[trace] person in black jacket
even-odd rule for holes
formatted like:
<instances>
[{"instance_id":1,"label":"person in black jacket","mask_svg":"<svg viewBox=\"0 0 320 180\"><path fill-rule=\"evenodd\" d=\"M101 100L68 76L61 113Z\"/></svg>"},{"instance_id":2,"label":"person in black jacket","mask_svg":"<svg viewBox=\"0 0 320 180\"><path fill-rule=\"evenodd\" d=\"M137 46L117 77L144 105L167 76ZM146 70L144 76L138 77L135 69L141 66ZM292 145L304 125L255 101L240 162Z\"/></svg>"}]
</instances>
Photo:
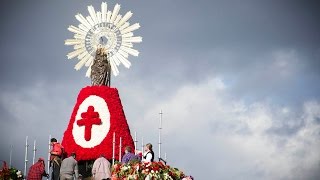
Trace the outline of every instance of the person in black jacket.
<instances>
[{"instance_id":1,"label":"person in black jacket","mask_svg":"<svg viewBox=\"0 0 320 180\"><path fill-rule=\"evenodd\" d=\"M152 145L153 144L149 143L145 145L145 152L143 158L143 162L153 162L154 160L154 153L152 149Z\"/></svg>"}]
</instances>

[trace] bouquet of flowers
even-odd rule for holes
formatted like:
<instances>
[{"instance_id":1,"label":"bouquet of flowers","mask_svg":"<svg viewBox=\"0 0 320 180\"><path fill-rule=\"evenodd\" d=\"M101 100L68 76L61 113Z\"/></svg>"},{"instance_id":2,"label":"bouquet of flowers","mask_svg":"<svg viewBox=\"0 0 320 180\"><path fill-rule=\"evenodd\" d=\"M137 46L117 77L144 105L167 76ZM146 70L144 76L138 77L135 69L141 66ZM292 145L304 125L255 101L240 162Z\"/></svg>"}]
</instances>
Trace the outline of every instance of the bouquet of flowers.
<instances>
[{"instance_id":1,"label":"bouquet of flowers","mask_svg":"<svg viewBox=\"0 0 320 180\"><path fill-rule=\"evenodd\" d=\"M171 167L162 163L163 162L147 162L149 163L143 162L131 162L127 164L116 163L112 168L112 179L115 180L154 180L158 179L171 180L180 180L186 177L183 172L176 168Z\"/></svg>"},{"instance_id":2,"label":"bouquet of flowers","mask_svg":"<svg viewBox=\"0 0 320 180\"><path fill-rule=\"evenodd\" d=\"M3 166L0 170L0 180L8 180L6 179L18 180L23 179L23 177L22 172L14 168L8 168L8 167L5 161L3 162Z\"/></svg>"}]
</instances>

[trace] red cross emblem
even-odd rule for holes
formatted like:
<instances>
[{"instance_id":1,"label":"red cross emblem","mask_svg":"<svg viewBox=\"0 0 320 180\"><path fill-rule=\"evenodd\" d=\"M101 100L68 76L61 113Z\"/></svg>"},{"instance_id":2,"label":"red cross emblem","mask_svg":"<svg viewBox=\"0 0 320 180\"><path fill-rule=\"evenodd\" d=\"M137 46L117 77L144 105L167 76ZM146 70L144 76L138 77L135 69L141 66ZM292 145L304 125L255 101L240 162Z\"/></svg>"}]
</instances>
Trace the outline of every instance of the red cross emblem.
<instances>
[{"instance_id":1,"label":"red cross emblem","mask_svg":"<svg viewBox=\"0 0 320 180\"><path fill-rule=\"evenodd\" d=\"M77 123L78 126L85 126L85 135L84 133L85 139L86 141L90 141L91 137L91 132L93 124L94 125L100 125L101 123L101 119L99 117L99 113L94 111L94 107L93 106L89 106L86 112L81 113L81 115L82 119L78 120Z\"/></svg>"}]
</instances>

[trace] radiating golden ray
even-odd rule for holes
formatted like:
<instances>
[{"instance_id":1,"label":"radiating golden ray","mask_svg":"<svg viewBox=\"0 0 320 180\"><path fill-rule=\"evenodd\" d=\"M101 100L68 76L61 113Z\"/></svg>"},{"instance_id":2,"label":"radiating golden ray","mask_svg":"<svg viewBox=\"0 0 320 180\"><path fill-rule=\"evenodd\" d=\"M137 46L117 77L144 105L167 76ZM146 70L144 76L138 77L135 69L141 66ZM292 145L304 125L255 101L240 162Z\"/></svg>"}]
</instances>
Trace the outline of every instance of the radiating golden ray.
<instances>
[{"instance_id":1,"label":"radiating golden ray","mask_svg":"<svg viewBox=\"0 0 320 180\"><path fill-rule=\"evenodd\" d=\"M98 22L95 11L93 6L88 6L88 10L91 18L93 20L94 24L97 24Z\"/></svg>"},{"instance_id":2,"label":"radiating golden ray","mask_svg":"<svg viewBox=\"0 0 320 180\"><path fill-rule=\"evenodd\" d=\"M129 57L128 53L124 52L123 50L119 49L118 53L119 51L119 55L120 54L127 59Z\"/></svg>"},{"instance_id":3,"label":"radiating golden ray","mask_svg":"<svg viewBox=\"0 0 320 180\"><path fill-rule=\"evenodd\" d=\"M118 15L116 19L114 20L114 24L117 24L120 20L122 17L122 15Z\"/></svg>"},{"instance_id":4,"label":"radiating golden ray","mask_svg":"<svg viewBox=\"0 0 320 180\"><path fill-rule=\"evenodd\" d=\"M110 19L110 23L113 23L117 16L120 9L120 5L118 4L116 4L113 11Z\"/></svg>"},{"instance_id":5,"label":"radiating golden ray","mask_svg":"<svg viewBox=\"0 0 320 180\"><path fill-rule=\"evenodd\" d=\"M121 47L120 48L120 49L128 53L129 54L133 55L134 56L138 56L139 52L137 50L130 48L128 48L123 46Z\"/></svg>"},{"instance_id":6,"label":"radiating golden ray","mask_svg":"<svg viewBox=\"0 0 320 180\"><path fill-rule=\"evenodd\" d=\"M120 23L116 24L117 27L121 27L127 20L128 22L128 20L132 15L131 11L130 11L128 12L124 15L124 17L118 22Z\"/></svg>"},{"instance_id":7,"label":"radiating golden ray","mask_svg":"<svg viewBox=\"0 0 320 180\"><path fill-rule=\"evenodd\" d=\"M142 37L132 37L128 38L124 38L123 41L123 42L127 42L136 43L142 42Z\"/></svg>"},{"instance_id":8,"label":"radiating golden ray","mask_svg":"<svg viewBox=\"0 0 320 180\"><path fill-rule=\"evenodd\" d=\"M90 57L89 59L86 63L85 66L87 67L91 66L91 65L93 62L94 59L91 55L91 59Z\"/></svg>"},{"instance_id":9,"label":"radiating golden ray","mask_svg":"<svg viewBox=\"0 0 320 180\"><path fill-rule=\"evenodd\" d=\"M67 57L69 58L67 59L71 59L77 56L86 50L85 48L80 48L82 49L78 49L69 53L68 53Z\"/></svg>"},{"instance_id":10,"label":"radiating golden ray","mask_svg":"<svg viewBox=\"0 0 320 180\"><path fill-rule=\"evenodd\" d=\"M133 44L129 42L124 42L123 41L122 46L129 47L129 48L133 47Z\"/></svg>"},{"instance_id":11,"label":"radiating golden ray","mask_svg":"<svg viewBox=\"0 0 320 180\"><path fill-rule=\"evenodd\" d=\"M129 27L130 23L129 22L125 22L119 29L120 31L128 27ZM123 32L122 34L124 34Z\"/></svg>"},{"instance_id":12,"label":"radiating golden ray","mask_svg":"<svg viewBox=\"0 0 320 180\"><path fill-rule=\"evenodd\" d=\"M102 21L101 12L99 11L95 14L97 15L97 19L98 23L101 23Z\"/></svg>"},{"instance_id":13,"label":"radiating golden ray","mask_svg":"<svg viewBox=\"0 0 320 180\"><path fill-rule=\"evenodd\" d=\"M129 32L139 29L140 27L139 23L136 23L122 30L121 33L124 34L128 32Z\"/></svg>"},{"instance_id":14,"label":"radiating golden ray","mask_svg":"<svg viewBox=\"0 0 320 180\"><path fill-rule=\"evenodd\" d=\"M73 45L82 44L83 42L83 40L77 39L69 39L65 40L65 45Z\"/></svg>"},{"instance_id":15,"label":"radiating golden ray","mask_svg":"<svg viewBox=\"0 0 320 180\"><path fill-rule=\"evenodd\" d=\"M79 39L84 40L85 39L85 35L79 34L75 34L74 37L75 39Z\"/></svg>"},{"instance_id":16,"label":"radiating golden ray","mask_svg":"<svg viewBox=\"0 0 320 180\"><path fill-rule=\"evenodd\" d=\"M109 23L110 21L111 13L113 12L109 11L108 10L107 15L106 22Z\"/></svg>"},{"instance_id":17,"label":"radiating golden ray","mask_svg":"<svg viewBox=\"0 0 320 180\"><path fill-rule=\"evenodd\" d=\"M122 38L126 38L134 36L133 35L133 33L132 32L128 32L128 33L122 35Z\"/></svg>"},{"instance_id":18,"label":"radiating golden ray","mask_svg":"<svg viewBox=\"0 0 320 180\"><path fill-rule=\"evenodd\" d=\"M81 44L74 45L74 49L78 49L86 47L85 46L85 44L83 43ZM87 53L87 52L86 51L86 53Z\"/></svg>"},{"instance_id":19,"label":"radiating golden ray","mask_svg":"<svg viewBox=\"0 0 320 180\"><path fill-rule=\"evenodd\" d=\"M81 59L75 66L76 71L77 70L80 70L81 68L87 61L91 56L89 54L85 54L87 55Z\"/></svg>"},{"instance_id":20,"label":"radiating golden ray","mask_svg":"<svg viewBox=\"0 0 320 180\"><path fill-rule=\"evenodd\" d=\"M102 22L106 22L107 7L107 3L103 2L101 5L102 20Z\"/></svg>"},{"instance_id":21,"label":"radiating golden ray","mask_svg":"<svg viewBox=\"0 0 320 180\"><path fill-rule=\"evenodd\" d=\"M88 29L91 29L91 26L88 22L81 14L78 14L75 16L78 21Z\"/></svg>"},{"instance_id":22,"label":"radiating golden ray","mask_svg":"<svg viewBox=\"0 0 320 180\"><path fill-rule=\"evenodd\" d=\"M86 55L91 55L89 54L85 51L84 52L80 54L77 58L79 59L83 59Z\"/></svg>"},{"instance_id":23,"label":"radiating golden ray","mask_svg":"<svg viewBox=\"0 0 320 180\"><path fill-rule=\"evenodd\" d=\"M96 24L94 22L91 17L92 16L87 16L86 18L89 23L91 26L92 27Z\"/></svg>"},{"instance_id":24,"label":"radiating golden ray","mask_svg":"<svg viewBox=\"0 0 320 180\"><path fill-rule=\"evenodd\" d=\"M114 55L117 57L126 68L130 68L131 64L129 61L120 54L119 54Z\"/></svg>"}]
</instances>

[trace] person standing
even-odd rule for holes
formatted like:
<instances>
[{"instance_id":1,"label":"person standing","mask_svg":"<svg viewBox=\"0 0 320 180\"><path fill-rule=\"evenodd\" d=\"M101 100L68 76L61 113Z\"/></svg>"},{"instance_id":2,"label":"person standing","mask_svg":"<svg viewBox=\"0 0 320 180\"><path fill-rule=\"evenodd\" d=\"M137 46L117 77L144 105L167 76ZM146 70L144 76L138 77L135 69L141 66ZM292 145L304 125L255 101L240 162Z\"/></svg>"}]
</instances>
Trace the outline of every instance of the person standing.
<instances>
[{"instance_id":1,"label":"person standing","mask_svg":"<svg viewBox=\"0 0 320 180\"><path fill-rule=\"evenodd\" d=\"M153 144L149 143L145 145L145 152L143 158L143 162L153 162L154 160L154 153L152 149L152 145Z\"/></svg>"},{"instance_id":2,"label":"person standing","mask_svg":"<svg viewBox=\"0 0 320 180\"><path fill-rule=\"evenodd\" d=\"M57 139L53 138L52 137L51 142L52 148L50 152L50 166L52 166L52 180L59 180L60 168L62 159L61 159L63 155L63 147L59 142L58 144Z\"/></svg>"},{"instance_id":3,"label":"person standing","mask_svg":"<svg viewBox=\"0 0 320 180\"><path fill-rule=\"evenodd\" d=\"M60 173L60 180L73 180L74 178L74 174L76 179L79 179L78 164L75 158L76 158L76 154L73 152L70 157L64 159L61 164Z\"/></svg>"},{"instance_id":4,"label":"person standing","mask_svg":"<svg viewBox=\"0 0 320 180\"><path fill-rule=\"evenodd\" d=\"M126 146L125 149L125 155L123 157L121 162L123 163L127 163L131 161L139 161L139 158L133 153L132 152L132 148L130 146Z\"/></svg>"},{"instance_id":5,"label":"person standing","mask_svg":"<svg viewBox=\"0 0 320 180\"><path fill-rule=\"evenodd\" d=\"M44 160L43 158L39 158L38 162L37 162L29 168L29 171L27 176L27 180L41 180L42 178L42 176L48 177L49 176L45 171L45 165Z\"/></svg>"},{"instance_id":6,"label":"person standing","mask_svg":"<svg viewBox=\"0 0 320 180\"><path fill-rule=\"evenodd\" d=\"M100 155L100 157L96 159L93 165L92 170L93 180L98 180L109 179L111 178L110 163L104 156L105 155Z\"/></svg>"}]
</instances>

